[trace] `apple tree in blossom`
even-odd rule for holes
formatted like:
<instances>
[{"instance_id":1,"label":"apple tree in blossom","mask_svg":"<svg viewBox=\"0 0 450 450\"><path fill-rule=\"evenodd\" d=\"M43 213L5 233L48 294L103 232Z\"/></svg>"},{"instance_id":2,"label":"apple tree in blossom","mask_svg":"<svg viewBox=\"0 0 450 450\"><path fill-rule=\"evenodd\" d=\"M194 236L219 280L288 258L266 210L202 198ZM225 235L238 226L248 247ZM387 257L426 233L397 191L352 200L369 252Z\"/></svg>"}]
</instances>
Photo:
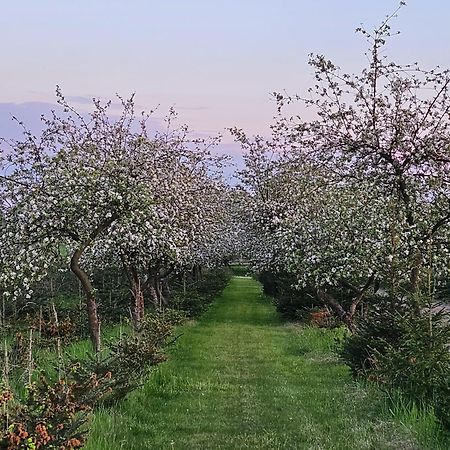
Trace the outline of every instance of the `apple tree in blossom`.
<instances>
[{"instance_id":1,"label":"apple tree in blossom","mask_svg":"<svg viewBox=\"0 0 450 450\"><path fill-rule=\"evenodd\" d=\"M131 309L134 325L138 328L143 315L145 284L152 292L162 271L177 263L190 243L204 235L204 223L214 221L213 208L206 206L214 182L210 169L215 163L208 150L217 139L205 140L191 138L186 127L173 128L174 112L169 113L166 129L151 133L147 130L148 116L136 119L133 98L121 101L122 111L119 117L114 117L109 102L105 105L94 99L94 110L89 114L79 113L68 104L58 88L57 97L63 112L43 119L43 132L37 137L25 130L24 140L11 142L2 151L0 187L2 211L0 254L2 265L0 282L4 295L13 300L21 296L32 297L32 284L45 276L48 270L68 258L67 263L82 285L85 294L90 335L95 352L100 349L100 322L97 310L96 291L92 281L92 271L103 264L121 263L129 278L133 301Z\"/></svg>"},{"instance_id":2,"label":"apple tree in blossom","mask_svg":"<svg viewBox=\"0 0 450 450\"><path fill-rule=\"evenodd\" d=\"M450 187L450 73L445 69L424 70L417 64L403 66L388 60L383 51L386 43L392 36L389 18L372 33L358 29L371 44L368 54L369 64L358 74L347 74L322 55L311 55L310 64L314 68L316 81L306 97L275 94L279 112L272 127L273 139L249 138L240 129L233 130L234 136L247 151L246 167L242 174L242 180L251 194L247 211L249 229L254 235L255 261L262 267L270 266L294 274L299 285L328 305L354 330L353 319L357 306L369 292L406 302L419 309L419 298L432 298L438 284L448 276L449 259ZM291 111L299 102L317 115L313 121L303 121L299 115L283 114L287 107ZM344 307L337 294L344 291L350 293L351 301Z\"/></svg>"}]
</instances>

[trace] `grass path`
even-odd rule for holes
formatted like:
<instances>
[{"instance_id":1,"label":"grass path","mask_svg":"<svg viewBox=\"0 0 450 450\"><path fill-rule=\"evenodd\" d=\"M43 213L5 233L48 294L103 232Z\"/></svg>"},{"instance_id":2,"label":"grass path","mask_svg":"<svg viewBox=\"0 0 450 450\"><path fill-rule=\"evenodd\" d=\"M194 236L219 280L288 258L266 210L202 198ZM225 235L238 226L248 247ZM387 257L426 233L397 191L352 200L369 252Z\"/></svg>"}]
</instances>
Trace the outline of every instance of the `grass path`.
<instances>
[{"instance_id":1,"label":"grass path","mask_svg":"<svg viewBox=\"0 0 450 450\"><path fill-rule=\"evenodd\" d=\"M144 386L129 396L118 408L97 412L87 448L93 450L136 449L327 449L409 449L418 448L414 440L406 431L380 415L380 398L353 383L345 366L338 362L331 351L333 339L329 331L283 324L268 299L262 295L258 283L250 278L234 277L224 292L198 323L183 328L181 337L171 352L170 361L159 367Z\"/></svg>"}]
</instances>

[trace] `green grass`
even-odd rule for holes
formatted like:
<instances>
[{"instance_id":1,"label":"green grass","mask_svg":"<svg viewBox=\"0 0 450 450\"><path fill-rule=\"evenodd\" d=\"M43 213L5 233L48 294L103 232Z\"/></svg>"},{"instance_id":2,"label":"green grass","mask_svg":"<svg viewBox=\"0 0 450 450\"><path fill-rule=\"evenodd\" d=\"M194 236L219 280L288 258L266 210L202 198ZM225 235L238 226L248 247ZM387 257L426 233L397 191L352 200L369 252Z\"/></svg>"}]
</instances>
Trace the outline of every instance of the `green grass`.
<instances>
[{"instance_id":1,"label":"green grass","mask_svg":"<svg viewBox=\"0 0 450 450\"><path fill-rule=\"evenodd\" d=\"M392 393L386 398L385 411L393 417L397 421L413 431L422 447L431 450L448 450L450 447L450 434L445 432L438 422L432 406L423 406L419 408L415 403L407 400L404 395L397 391Z\"/></svg>"},{"instance_id":2,"label":"green grass","mask_svg":"<svg viewBox=\"0 0 450 450\"><path fill-rule=\"evenodd\" d=\"M334 333L318 329L287 325L282 322L267 298L262 295L258 283L252 279L235 277L225 291L198 323L184 326L181 330L182 335L171 352L170 361L157 368L141 388L129 395L127 399L115 408L98 411L95 416L87 447L91 450L138 449L402 449L420 449L412 433L383 414L384 397L377 391L364 388L352 382L348 369L336 359L332 351Z\"/></svg>"}]
</instances>

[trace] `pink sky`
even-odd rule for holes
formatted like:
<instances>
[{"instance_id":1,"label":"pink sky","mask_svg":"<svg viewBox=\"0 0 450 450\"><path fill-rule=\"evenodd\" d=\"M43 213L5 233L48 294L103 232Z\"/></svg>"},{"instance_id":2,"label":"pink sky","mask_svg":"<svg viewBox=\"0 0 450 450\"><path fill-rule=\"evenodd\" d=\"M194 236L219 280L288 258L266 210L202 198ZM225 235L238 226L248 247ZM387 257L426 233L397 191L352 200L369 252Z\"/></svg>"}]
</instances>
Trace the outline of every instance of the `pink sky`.
<instances>
[{"instance_id":1,"label":"pink sky","mask_svg":"<svg viewBox=\"0 0 450 450\"><path fill-rule=\"evenodd\" d=\"M40 114L51 108L57 83L80 109L90 97L113 98L116 91L125 97L136 91L136 102L144 108L160 107L157 115L162 116L170 106L175 106L182 121L201 134L224 133L225 149L237 151L225 128L238 125L251 133L266 134L274 112L274 104L270 100L270 93L277 90L303 94L313 82L312 71L307 64L309 53L323 53L347 71L358 70L364 63L365 41L353 31L363 22L370 30L398 6L398 1L322 0L311 1L288 0L226 0L159 1L78 0L74 2L55 0L23 0L19 2L3 2L0 17L0 50L2 57L0 92L0 135L4 136L14 132L9 119L10 113L19 114L21 119L34 126ZM428 66L450 66L450 28L447 23L450 16L450 4L441 0L411 0L392 25L403 32L389 44L390 55L401 62L419 61Z\"/></svg>"}]
</instances>

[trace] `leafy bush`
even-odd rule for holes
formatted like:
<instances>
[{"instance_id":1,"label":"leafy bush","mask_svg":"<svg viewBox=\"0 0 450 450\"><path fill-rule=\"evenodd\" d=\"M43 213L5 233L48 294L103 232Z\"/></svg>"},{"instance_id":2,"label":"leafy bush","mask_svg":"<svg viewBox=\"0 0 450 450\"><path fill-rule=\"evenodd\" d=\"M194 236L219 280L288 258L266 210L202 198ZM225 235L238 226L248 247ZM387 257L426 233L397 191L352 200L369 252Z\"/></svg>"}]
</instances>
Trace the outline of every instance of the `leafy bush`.
<instances>
[{"instance_id":1,"label":"leafy bush","mask_svg":"<svg viewBox=\"0 0 450 450\"><path fill-rule=\"evenodd\" d=\"M442 386L437 388L436 393L434 404L435 408L435 412L442 425L448 430L450 430L450 377L447 373L447 380L441 383Z\"/></svg>"},{"instance_id":2,"label":"leafy bush","mask_svg":"<svg viewBox=\"0 0 450 450\"><path fill-rule=\"evenodd\" d=\"M248 266L244 265L232 264L234 265L230 265L230 269L233 275L236 276L249 276L249 273L251 273L250 269Z\"/></svg>"},{"instance_id":3,"label":"leafy bush","mask_svg":"<svg viewBox=\"0 0 450 450\"><path fill-rule=\"evenodd\" d=\"M205 311L206 309L223 290L228 283L231 277L231 271L226 268L209 269L198 282L190 284L187 288L185 292L179 288L173 295L172 304L174 308L184 312L188 317L197 317Z\"/></svg>"},{"instance_id":4,"label":"leafy bush","mask_svg":"<svg viewBox=\"0 0 450 450\"><path fill-rule=\"evenodd\" d=\"M422 315L414 316L399 317L399 324L402 332L397 342L393 343L386 342L386 347L383 353L378 351L374 355L377 361L377 372L386 384L393 388L399 388L410 397L422 401L434 398L437 390L444 383L448 382L450 371L450 353L448 347L450 343L450 327L443 324L443 312L428 311Z\"/></svg>"},{"instance_id":5,"label":"leafy bush","mask_svg":"<svg viewBox=\"0 0 450 450\"><path fill-rule=\"evenodd\" d=\"M8 450L46 448L66 450L80 448L84 445L89 415L95 403L107 391L106 382L109 376L99 377L93 374L81 383L74 380L70 372L54 383L50 383L42 374L38 382L28 386L24 401L16 399L11 391L4 388L0 393L0 449Z\"/></svg>"},{"instance_id":6,"label":"leafy bush","mask_svg":"<svg viewBox=\"0 0 450 450\"><path fill-rule=\"evenodd\" d=\"M286 318L294 320L303 317L301 313L307 311L311 308L320 306L314 297L305 289L301 290L294 288L296 281L295 277L289 274L281 272L276 273L265 271L259 273L258 278L262 285L264 293L274 298L274 302L278 311Z\"/></svg>"},{"instance_id":7,"label":"leafy bush","mask_svg":"<svg viewBox=\"0 0 450 450\"><path fill-rule=\"evenodd\" d=\"M375 371L378 367L377 362L378 360L376 355L382 355L386 353L389 345L396 346L402 335L401 319L403 314L402 310L390 310L383 304L389 300L383 299L378 306L374 306L370 311L367 317L360 320L358 324L358 329L356 333L345 338L340 344L340 354L344 361L351 369L354 376L366 376L370 378L376 378Z\"/></svg>"},{"instance_id":8,"label":"leafy bush","mask_svg":"<svg viewBox=\"0 0 450 450\"><path fill-rule=\"evenodd\" d=\"M90 356L86 361L73 363L73 377L80 383L85 383L94 374L100 378L107 378L108 393L98 400L103 404L116 403L141 384L145 376L151 368L166 360L166 356L162 351L174 340L173 335L174 327L182 322L184 318L179 312L168 310L161 313L147 316L144 320L140 332L133 335L125 335L115 342L111 343L107 349L107 357L100 359Z\"/></svg>"},{"instance_id":9,"label":"leafy bush","mask_svg":"<svg viewBox=\"0 0 450 450\"><path fill-rule=\"evenodd\" d=\"M119 400L142 383L145 376L152 367L166 360L163 349L176 339L173 336L174 327L183 322L184 316L177 311L168 310L155 315L148 315L144 321L142 328L138 334L124 336L109 345L106 357L98 360L90 355L84 362L73 361L66 372L56 382L50 382L42 374L38 381L28 386L23 400L16 396L8 389L0 389L0 449L11 450L41 448L69 450L83 447L88 429L88 422L91 411L98 404L110 404Z\"/></svg>"},{"instance_id":10,"label":"leafy bush","mask_svg":"<svg viewBox=\"0 0 450 450\"><path fill-rule=\"evenodd\" d=\"M210 269L203 278L198 281L196 288L199 294L209 296L211 300L221 293L226 286L230 280L231 276L231 271L227 268L218 268L214 269Z\"/></svg>"},{"instance_id":11,"label":"leafy bush","mask_svg":"<svg viewBox=\"0 0 450 450\"><path fill-rule=\"evenodd\" d=\"M405 305L397 305L396 309L379 308L373 309L367 320L363 321L355 334L346 338L341 348L341 355L355 375L363 375L378 382L390 391L400 390L407 398L421 405L430 404L435 407L435 411L440 421L449 428L450 422L450 403L449 399L450 387L450 327L448 323L448 315L441 309L424 309L420 312Z\"/></svg>"},{"instance_id":12,"label":"leafy bush","mask_svg":"<svg viewBox=\"0 0 450 450\"><path fill-rule=\"evenodd\" d=\"M200 295L195 289L191 288L184 293L175 293L173 296L172 303L173 307L179 310L184 312L187 316L192 317L197 317L203 313L207 307L209 303L205 298L206 297Z\"/></svg>"},{"instance_id":13,"label":"leafy bush","mask_svg":"<svg viewBox=\"0 0 450 450\"><path fill-rule=\"evenodd\" d=\"M436 415L448 428L450 424L450 403L448 399L450 392L450 327L446 321L444 311L436 312L429 310L420 315L401 318L402 335L396 345L389 343L384 354L380 353L375 355L378 367L377 372L382 381L391 389L399 389L410 398L421 404L430 403L435 406Z\"/></svg>"}]
</instances>

